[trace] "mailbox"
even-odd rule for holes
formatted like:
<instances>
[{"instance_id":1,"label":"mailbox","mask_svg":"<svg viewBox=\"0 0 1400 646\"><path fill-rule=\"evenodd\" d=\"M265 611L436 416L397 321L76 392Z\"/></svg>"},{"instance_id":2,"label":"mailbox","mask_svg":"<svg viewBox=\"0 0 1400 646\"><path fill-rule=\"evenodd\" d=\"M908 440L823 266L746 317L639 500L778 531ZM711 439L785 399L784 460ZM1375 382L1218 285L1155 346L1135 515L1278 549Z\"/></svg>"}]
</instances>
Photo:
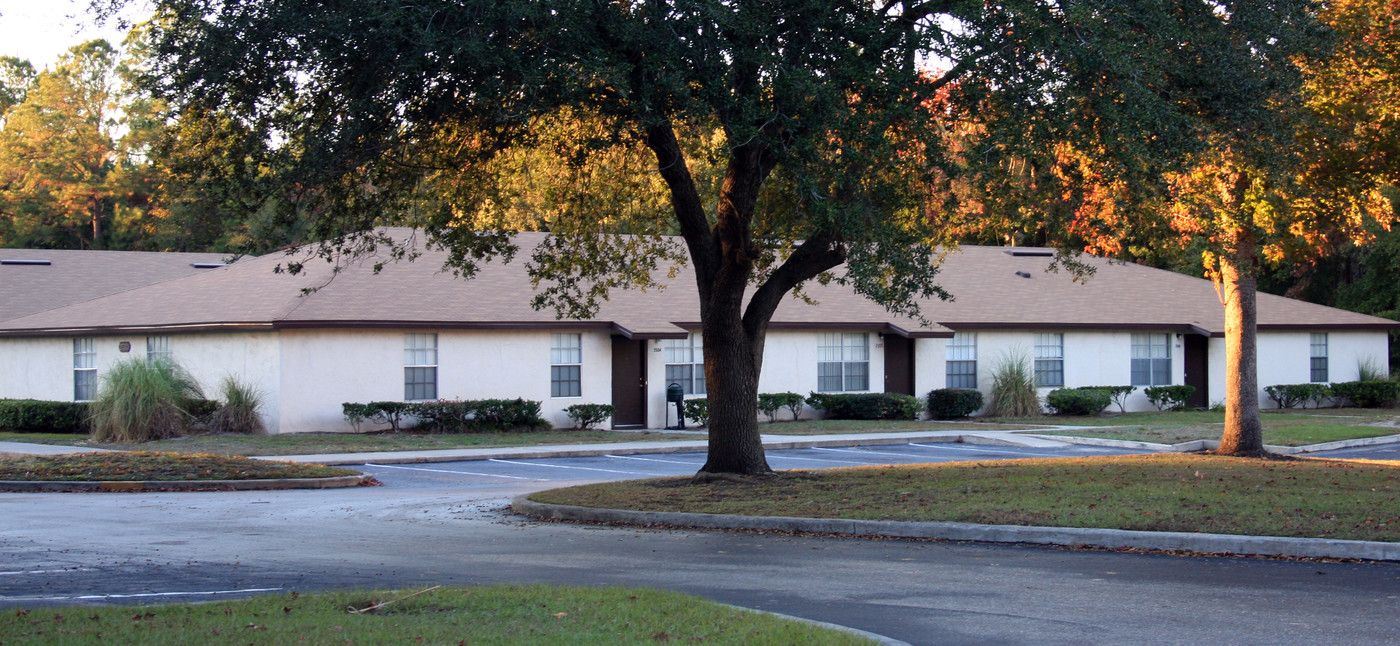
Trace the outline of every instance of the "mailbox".
<instances>
[{"instance_id":1,"label":"mailbox","mask_svg":"<svg viewBox=\"0 0 1400 646\"><path fill-rule=\"evenodd\" d=\"M677 383L670 383L666 389L666 401L669 403L675 402L679 403L684 401L684 391L682 386Z\"/></svg>"}]
</instances>

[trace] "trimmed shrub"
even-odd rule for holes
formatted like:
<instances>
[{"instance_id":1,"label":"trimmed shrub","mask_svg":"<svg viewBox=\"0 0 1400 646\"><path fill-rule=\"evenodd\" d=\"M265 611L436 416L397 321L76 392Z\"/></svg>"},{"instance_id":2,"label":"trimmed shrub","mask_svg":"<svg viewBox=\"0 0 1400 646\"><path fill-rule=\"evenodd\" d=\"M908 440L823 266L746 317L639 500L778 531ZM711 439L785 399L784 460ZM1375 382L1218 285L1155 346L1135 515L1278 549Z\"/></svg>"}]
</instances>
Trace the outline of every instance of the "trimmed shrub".
<instances>
[{"instance_id":1,"label":"trimmed shrub","mask_svg":"<svg viewBox=\"0 0 1400 646\"><path fill-rule=\"evenodd\" d=\"M921 408L918 398L910 395L890 393L850 394L833 394L811 393L807 398L807 402L813 407L824 411L827 418L832 419L864 420L895 419L913 420L917 418Z\"/></svg>"},{"instance_id":2,"label":"trimmed shrub","mask_svg":"<svg viewBox=\"0 0 1400 646\"><path fill-rule=\"evenodd\" d=\"M1150 402L1161 411L1172 411L1182 409L1196 389L1193 385L1169 385L1167 386L1154 386L1144 388L1144 393Z\"/></svg>"},{"instance_id":3,"label":"trimmed shrub","mask_svg":"<svg viewBox=\"0 0 1400 646\"><path fill-rule=\"evenodd\" d=\"M70 402L24 399L0 399L0 431L19 433L39 433L84 434L90 432L87 424L88 406L86 402Z\"/></svg>"},{"instance_id":4,"label":"trimmed shrub","mask_svg":"<svg viewBox=\"0 0 1400 646\"><path fill-rule=\"evenodd\" d=\"M499 432L548 428L552 425L540 415L541 402L519 398L515 399L447 400L416 402L397 402L343 403L342 408L344 416L357 432L365 420L390 424L393 431L399 431L404 417L411 417L417 420L415 430L427 432Z\"/></svg>"},{"instance_id":5,"label":"trimmed shrub","mask_svg":"<svg viewBox=\"0 0 1400 646\"><path fill-rule=\"evenodd\" d=\"M565 413L574 423L574 428L580 430L587 430L602 422L612 416L615 411L615 406L608 404L575 404L565 408Z\"/></svg>"},{"instance_id":6,"label":"trimmed shrub","mask_svg":"<svg viewBox=\"0 0 1400 646\"><path fill-rule=\"evenodd\" d=\"M932 418L941 420L967 417L982 407L984 402L983 396L980 391L969 389L945 389L931 390L927 395L927 408Z\"/></svg>"},{"instance_id":7,"label":"trimmed shrub","mask_svg":"<svg viewBox=\"0 0 1400 646\"><path fill-rule=\"evenodd\" d=\"M993 371L993 382L986 414L998 417L1025 417L1038 416L1042 414L1035 384L1034 375L1030 358L1025 352L1012 352L1001 356Z\"/></svg>"},{"instance_id":8,"label":"trimmed shrub","mask_svg":"<svg viewBox=\"0 0 1400 646\"><path fill-rule=\"evenodd\" d=\"M1357 381L1332 384L1332 390L1335 396L1343 400L1349 401L1353 406L1365 408L1383 408L1392 406L1400 396L1400 382L1387 381Z\"/></svg>"},{"instance_id":9,"label":"trimmed shrub","mask_svg":"<svg viewBox=\"0 0 1400 646\"><path fill-rule=\"evenodd\" d=\"M707 398L692 398L684 400L683 407L685 418L692 421L696 426L703 427L708 425L708 402Z\"/></svg>"},{"instance_id":10,"label":"trimmed shrub","mask_svg":"<svg viewBox=\"0 0 1400 646\"><path fill-rule=\"evenodd\" d=\"M413 404L404 402L384 401L368 403L371 419L383 423L389 423L391 431L396 433L401 430L403 418L411 413Z\"/></svg>"},{"instance_id":11,"label":"trimmed shrub","mask_svg":"<svg viewBox=\"0 0 1400 646\"><path fill-rule=\"evenodd\" d=\"M1112 400L1111 393L1106 389L1092 388L1058 389L1048 392L1045 403L1052 413L1059 415L1088 416L1096 416L1109 406Z\"/></svg>"},{"instance_id":12,"label":"trimmed shrub","mask_svg":"<svg viewBox=\"0 0 1400 646\"><path fill-rule=\"evenodd\" d=\"M1125 406L1128 396L1136 390L1136 386L1126 385L1128 386L1087 386L1077 387L1081 390L1101 390L1107 392L1112 403L1118 406L1120 412L1126 412Z\"/></svg>"},{"instance_id":13,"label":"trimmed shrub","mask_svg":"<svg viewBox=\"0 0 1400 646\"><path fill-rule=\"evenodd\" d=\"M758 394L758 410L767 416L770 423L774 422L778 411L785 408L792 412L794 421L798 419L807 399L796 392Z\"/></svg>"},{"instance_id":14,"label":"trimmed shrub","mask_svg":"<svg viewBox=\"0 0 1400 646\"><path fill-rule=\"evenodd\" d=\"M1316 409L1321 403L1332 396L1332 389L1328 384L1314 383L1306 383L1304 384L1286 384L1267 386L1263 389L1279 408L1291 408L1299 406L1305 409L1311 401Z\"/></svg>"},{"instance_id":15,"label":"trimmed shrub","mask_svg":"<svg viewBox=\"0 0 1400 646\"><path fill-rule=\"evenodd\" d=\"M226 376L221 383L222 402L217 402L217 408L207 416L207 424L210 431L218 433L265 434L266 428L259 412L264 398L263 393L251 386L240 382L230 376Z\"/></svg>"},{"instance_id":16,"label":"trimmed shrub","mask_svg":"<svg viewBox=\"0 0 1400 646\"><path fill-rule=\"evenodd\" d=\"M196 381L174 361L137 358L115 364L105 375L96 400L89 404L91 435L94 441L131 443L170 438L184 434L188 429L192 403L205 399Z\"/></svg>"},{"instance_id":17,"label":"trimmed shrub","mask_svg":"<svg viewBox=\"0 0 1400 646\"><path fill-rule=\"evenodd\" d=\"M342 404L343 415L350 424L355 432L360 432L363 422L373 416L373 412L368 404L346 402Z\"/></svg>"}]
</instances>

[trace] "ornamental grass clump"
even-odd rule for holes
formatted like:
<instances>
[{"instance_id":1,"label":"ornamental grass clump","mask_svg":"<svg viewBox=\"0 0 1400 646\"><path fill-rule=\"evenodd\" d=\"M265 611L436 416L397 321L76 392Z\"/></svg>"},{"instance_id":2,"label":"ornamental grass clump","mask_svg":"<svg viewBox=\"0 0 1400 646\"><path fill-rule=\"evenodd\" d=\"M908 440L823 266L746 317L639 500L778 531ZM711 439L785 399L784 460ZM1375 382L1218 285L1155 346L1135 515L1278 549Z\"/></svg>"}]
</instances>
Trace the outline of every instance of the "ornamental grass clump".
<instances>
[{"instance_id":1,"label":"ornamental grass clump","mask_svg":"<svg viewBox=\"0 0 1400 646\"><path fill-rule=\"evenodd\" d=\"M191 405L204 398L197 381L175 362L166 359L150 360L137 358L115 364L105 375L97 399L89 404L91 438L98 442L134 443L170 438L184 434L188 429Z\"/></svg>"},{"instance_id":2,"label":"ornamental grass clump","mask_svg":"<svg viewBox=\"0 0 1400 646\"><path fill-rule=\"evenodd\" d=\"M1038 416L1042 414L1030 358L1025 352L1012 352L1001 355L992 373L992 385L986 411L987 415L997 417L1023 417Z\"/></svg>"},{"instance_id":3,"label":"ornamental grass clump","mask_svg":"<svg viewBox=\"0 0 1400 646\"><path fill-rule=\"evenodd\" d=\"M220 406L209 416L208 427L211 432L220 433L251 434L266 434L266 428L259 412L264 398L263 393L252 386L241 382L230 376L226 376L221 384L222 395Z\"/></svg>"}]
</instances>

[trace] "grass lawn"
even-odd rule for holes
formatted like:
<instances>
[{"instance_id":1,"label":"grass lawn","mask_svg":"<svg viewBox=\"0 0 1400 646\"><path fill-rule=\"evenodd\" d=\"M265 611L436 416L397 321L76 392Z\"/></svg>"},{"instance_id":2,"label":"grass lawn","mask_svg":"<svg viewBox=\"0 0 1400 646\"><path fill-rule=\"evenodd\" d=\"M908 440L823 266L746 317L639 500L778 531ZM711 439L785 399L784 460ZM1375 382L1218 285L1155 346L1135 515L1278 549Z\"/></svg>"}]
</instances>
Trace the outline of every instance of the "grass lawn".
<instances>
[{"instance_id":1,"label":"grass lawn","mask_svg":"<svg viewBox=\"0 0 1400 646\"><path fill-rule=\"evenodd\" d=\"M530 498L542 502L625 509L776 516L1054 526L1400 541L1400 464L1301 459L1265 460L1194 454L1159 454L1084 458L1034 459L783 472L777 477L740 482L720 481L694 486L685 478L623 481L534 493Z\"/></svg>"},{"instance_id":2,"label":"grass lawn","mask_svg":"<svg viewBox=\"0 0 1400 646\"><path fill-rule=\"evenodd\" d=\"M1046 417L1047 423L1105 428L1045 432L1046 435L1063 435L1152 442L1171 444L1200 439L1219 440L1223 427L1223 412L1197 411L1132 413L1094 417ZM1400 421L1400 415L1392 410L1360 409L1322 409L1318 410L1268 410L1263 413L1264 443L1273 445L1299 446L1339 440L1389 435L1400 433L1400 427L1376 425Z\"/></svg>"},{"instance_id":3,"label":"grass lawn","mask_svg":"<svg viewBox=\"0 0 1400 646\"><path fill-rule=\"evenodd\" d=\"M393 644L655 644L659 643L750 644L869 644L867 640L845 633L720 605L687 595L650 589L523 586L429 588L412 597L410 591L350 591L301 595L294 593L227 602L149 606L91 606L8 611L0 615L0 643L124 644L295 645ZM391 602L375 610L356 612L384 602Z\"/></svg>"},{"instance_id":4,"label":"grass lawn","mask_svg":"<svg viewBox=\"0 0 1400 646\"><path fill-rule=\"evenodd\" d=\"M1025 430L1039 428L1055 422L1031 423L1005 423L970 420L952 421L880 420L833 420L823 419L768 423L760 413L759 431L765 435L804 435L897 432L923 432L953 430L981 430L986 431L1009 430Z\"/></svg>"},{"instance_id":5,"label":"grass lawn","mask_svg":"<svg viewBox=\"0 0 1400 646\"><path fill-rule=\"evenodd\" d=\"M702 435L599 431L552 430L535 432L431 434L405 433L296 433L265 435L198 435L144 443L138 445L89 443L86 435L0 433L0 441L86 446L124 450L135 448L156 451L226 455L283 455L467 448L485 448L561 444L704 439Z\"/></svg>"},{"instance_id":6,"label":"grass lawn","mask_svg":"<svg viewBox=\"0 0 1400 646\"><path fill-rule=\"evenodd\" d=\"M360 473L349 469L223 456L136 451L89 453L49 456L34 456L0 459L0 480L42 481L46 480L83 481L154 480L158 481L271 479L278 478L313 478L355 475Z\"/></svg>"}]
</instances>

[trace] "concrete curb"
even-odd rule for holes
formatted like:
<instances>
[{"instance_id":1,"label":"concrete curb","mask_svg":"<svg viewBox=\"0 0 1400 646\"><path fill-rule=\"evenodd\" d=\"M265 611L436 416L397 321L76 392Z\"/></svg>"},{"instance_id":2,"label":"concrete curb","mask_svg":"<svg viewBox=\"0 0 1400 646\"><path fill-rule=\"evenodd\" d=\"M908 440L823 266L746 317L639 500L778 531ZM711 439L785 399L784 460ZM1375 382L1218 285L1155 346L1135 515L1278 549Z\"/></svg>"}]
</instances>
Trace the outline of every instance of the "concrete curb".
<instances>
[{"instance_id":1,"label":"concrete curb","mask_svg":"<svg viewBox=\"0 0 1400 646\"><path fill-rule=\"evenodd\" d=\"M914 522L768 517L670 512L647 512L548 504L529 500L526 494L512 500L512 511L535 518L587 522L669 526L693 528L791 531L842 535L1108 548L1126 548L1248 555L1332 558L1380 561L1400 561L1400 543L1306 538L1266 537L1177 532L1163 532L1086 528L1015 526L946 522Z\"/></svg>"},{"instance_id":2,"label":"concrete curb","mask_svg":"<svg viewBox=\"0 0 1400 646\"><path fill-rule=\"evenodd\" d=\"M353 475L322 478L296 478L240 480L132 481L0 481L0 491L17 492L119 492L243 490L318 489L340 488L360 486L370 475Z\"/></svg>"},{"instance_id":3,"label":"concrete curb","mask_svg":"<svg viewBox=\"0 0 1400 646\"><path fill-rule=\"evenodd\" d=\"M864 638L886 646L912 646L911 644L875 633L838 624L763 610L722 603L720 605L742 611L771 616L796 622L815 626Z\"/></svg>"},{"instance_id":4,"label":"concrete curb","mask_svg":"<svg viewBox=\"0 0 1400 646\"><path fill-rule=\"evenodd\" d=\"M1174 452L1191 452L1218 449L1219 440L1194 440L1172 445L1148 442L1073 436L1055 436L1030 433L1029 437L1059 441L1069 444ZM1279 455L1291 455L1365 446L1373 446L1400 443L1400 434L1392 435L1350 439L1309 445L1295 446L1265 445L1265 451Z\"/></svg>"}]
</instances>

